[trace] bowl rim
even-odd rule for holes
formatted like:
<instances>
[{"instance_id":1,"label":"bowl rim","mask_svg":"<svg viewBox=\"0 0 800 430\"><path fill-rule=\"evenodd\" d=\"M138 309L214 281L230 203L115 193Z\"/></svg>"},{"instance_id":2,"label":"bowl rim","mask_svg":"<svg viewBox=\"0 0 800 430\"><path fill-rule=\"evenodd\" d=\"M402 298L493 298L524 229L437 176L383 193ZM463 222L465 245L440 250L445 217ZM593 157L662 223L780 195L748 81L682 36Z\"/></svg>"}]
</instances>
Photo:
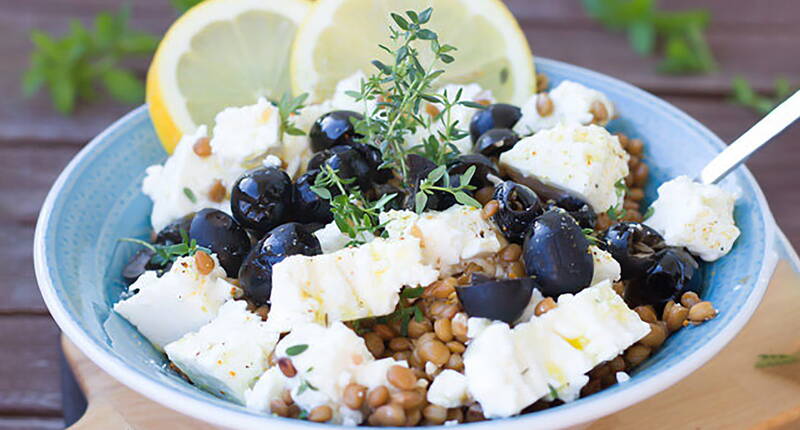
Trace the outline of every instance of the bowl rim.
<instances>
[{"instance_id":1,"label":"bowl rim","mask_svg":"<svg viewBox=\"0 0 800 430\"><path fill-rule=\"evenodd\" d=\"M142 105L117 120L94 138L68 163L51 188L40 211L35 231L33 255L36 279L48 310L65 335L88 357L103 370L128 387L156 402L186 415L224 427L247 428L260 428L270 422L293 428L310 428L314 426L343 427L282 418L246 411L239 411L189 396L129 367L121 360L98 346L82 327L72 318L57 296L52 278L46 265L45 248L45 233L50 221L53 206L67 180L78 166L119 127L140 115L147 115L147 105ZM780 234L761 188L744 164L740 169L752 186L765 228L765 256L752 293L733 319L717 334L697 350L681 359L678 363L630 389L622 389L576 408L562 410L555 408L544 414L529 414L502 419L467 424L474 429L500 426L529 429L546 429L567 427L585 424L638 403L662 391L701 367L734 338L748 321L761 301L778 260L777 244ZM582 75L587 78L639 94L648 103L652 103L661 111L679 118L708 138L708 142L721 150L726 146L719 137L698 121L673 105L634 85L595 71L560 61L538 57L536 63Z\"/></svg>"}]
</instances>

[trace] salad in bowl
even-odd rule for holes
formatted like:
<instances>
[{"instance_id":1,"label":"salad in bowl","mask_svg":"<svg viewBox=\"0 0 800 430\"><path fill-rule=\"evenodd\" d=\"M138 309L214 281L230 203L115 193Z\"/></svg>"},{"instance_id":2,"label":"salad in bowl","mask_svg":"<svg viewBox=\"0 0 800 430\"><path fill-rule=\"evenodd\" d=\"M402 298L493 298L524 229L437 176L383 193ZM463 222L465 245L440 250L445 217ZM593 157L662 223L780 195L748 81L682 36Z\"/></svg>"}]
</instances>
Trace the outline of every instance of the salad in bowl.
<instances>
[{"instance_id":1,"label":"salad in bowl","mask_svg":"<svg viewBox=\"0 0 800 430\"><path fill-rule=\"evenodd\" d=\"M141 189L152 201L152 240L125 239L143 245L121 274L131 285L113 308L169 359L171 368L199 388L258 412L334 424L388 426L447 424L509 417L564 404L622 382L675 332L716 317L714 305L702 299L702 264L725 257L740 234L733 217L735 195L715 185L701 185L682 175L659 186L657 199L646 210L641 206L649 174L642 140L611 133L604 126L617 115L613 101L601 92L569 80L548 89L546 76L540 76L538 92L527 94L521 107L499 102L477 83L437 85L456 53L426 26L433 9L393 15L390 64L376 60L371 75L362 70L338 83L331 98L310 103L307 95L225 108L212 123L182 137L166 162L148 167ZM423 65L422 49L431 60Z\"/></svg>"}]
</instances>

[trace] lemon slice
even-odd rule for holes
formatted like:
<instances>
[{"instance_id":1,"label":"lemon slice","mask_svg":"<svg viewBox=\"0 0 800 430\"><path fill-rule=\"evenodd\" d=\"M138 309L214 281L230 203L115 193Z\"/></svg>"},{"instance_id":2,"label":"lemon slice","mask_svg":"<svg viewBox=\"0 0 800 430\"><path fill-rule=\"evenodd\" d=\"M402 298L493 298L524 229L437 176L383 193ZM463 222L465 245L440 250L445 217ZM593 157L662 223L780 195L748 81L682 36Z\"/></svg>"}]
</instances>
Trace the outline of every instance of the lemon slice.
<instances>
[{"instance_id":1,"label":"lemon slice","mask_svg":"<svg viewBox=\"0 0 800 430\"><path fill-rule=\"evenodd\" d=\"M187 12L172 25L159 46L148 73L146 94L152 121L164 147L171 152L182 135L193 132L200 125L211 125L216 114L225 107L254 104L260 96L275 99L290 91L289 58L292 43L299 25L311 7L308 0L207 0Z\"/></svg>"},{"instance_id":2,"label":"lemon slice","mask_svg":"<svg viewBox=\"0 0 800 430\"><path fill-rule=\"evenodd\" d=\"M421 11L433 6L433 15L428 27L438 33L440 42L455 45L459 49L454 52L455 61L445 67L446 72L438 84L454 83L458 84L477 83L486 89L490 89L499 101L521 104L535 91L535 72L530 47L516 20L500 0L320 0L301 24L292 50L291 63L292 86L295 93L309 92L312 100L318 102L331 97L337 82L360 70L370 75L375 69L370 63L374 58L389 62L388 56L377 44L392 46L389 42L389 26L394 24L390 17L390 11L404 16L407 10ZM431 57L427 46L420 46L423 67L429 63Z\"/></svg>"}]
</instances>

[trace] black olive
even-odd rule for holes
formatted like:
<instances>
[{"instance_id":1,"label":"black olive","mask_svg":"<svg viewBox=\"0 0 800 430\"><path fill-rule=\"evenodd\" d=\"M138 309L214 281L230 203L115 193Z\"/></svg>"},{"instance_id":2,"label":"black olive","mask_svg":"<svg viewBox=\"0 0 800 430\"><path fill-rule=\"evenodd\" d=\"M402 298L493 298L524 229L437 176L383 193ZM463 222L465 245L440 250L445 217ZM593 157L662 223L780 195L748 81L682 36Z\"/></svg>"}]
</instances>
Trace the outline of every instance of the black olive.
<instances>
[{"instance_id":1,"label":"black olive","mask_svg":"<svg viewBox=\"0 0 800 430\"><path fill-rule=\"evenodd\" d=\"M354 142L356 138L363 137L355 132L352 120L362 120L364 115L351 111L333 111L325 114L318 118L312 126L309 132L310 144L312 151L317 152L339 145L346 145Z\"/></svg>"},{"instance_id":2,"label":"black olive","mask_svg":"<svg viewBox=\"0 0 800 430\"><path fill-rule=\"evenodd\" d=\"M601 238L603 242L603 246L621 266L621 276L623 280L634 279L640 279L656 262L655 254L666 247L664 240L660 234L649 226L635 222L621 222L610 227L602 233Z\"/></svg>"},{"instance_id":3,"label":"black olive","mask_svg":"<svg viewBox=\"0 0 800 430\"><path fill-rule=\"evenodd\" d=\"M237 180L233 187L231 195L231 208L233 216L242 226L257 231L261 235L287 220L292 202L293 185L289 176L282 169L275 167L262 167L247 172Z\"/></svg>"},{"instance_id":4,"label":"black olive","mask_svg":"<svg viewBox=\"0 0 800 430\"><path fill-rule=\"evenodd\" d=\"M641 305L653 305L659 313L669 300L679 301L682 294L689 291L700 293L701 277L699 273L699 264L692 255L683 248L667 247L657 252L653 257L654 263L642 278L630 281L625 291L625 298L629 305L633 307Z\"/></svg>"},{"instance_id":5,"label":"black olive","mask_svg":"<svg viewBox=\"0 0 800 430\"><path fill-rule=\"evenodd\" d=\"M406 198L406 193L399 187L388 183L386 184L376 184L367 196L372 201L376 201L386 195L395 194L397 195L384 206L384 211L393 210L391 209L398 210L404 209L403 204Z\"/></svg>"},{"instance_id":6,"label":"black olive","mask_svg":"<svg viewBox=\"0 0 800 430\"><path fill-rule=\"evenodd\" d=\"M349 145L361 153L371 170L372 174L371 178L375 183L382 184L387 182L394 177L392 170L387 168L380 168L383 163L382 151L374 146L362 143L354 143Z\"/></svg>"},{"instance_id":7,"label":"black olive","mask_svg":"<svg viewBox=\"0 0 800 430\"><path fill-rule=\"evenodd\" d=\"M171 223L158 232L154 243L162 245L168 245L182 243L183 239L181 232L182 230L187 236L193 217L194 219L195 214L191 213Z\"/></svg>"},{"instance_id":8,"label":"black olive","mask_svg":"<svg viewBox=\"0 0 800 430\"><path fill-rule=\"evenodd\" d=\"M311 188L315 183L316 177L319 172L318 170L311 170L302 175L295 183L293 197L293 219L306 223L312 222L326 224L333 220L333 216L330 205L328 200L324 199L315 193Z\"/></svg>"},{"instance_id":9,"label":"black olive","mask_svg":"<svg viewBox=\"0 0 800 430\"><path fill-rule=\"evenodd\" d=\"M513 172L509 172L512 179L531 188L539 197L542 202L545 202L548 208L557 207L564 209L577 221L582 228L594 228L597 220L597 215L590 205L583 199L572 192L549 184L545 184L533 177L525 177Z\"/></svg>"},{"instance_id":10,"label":"black olive","mask_svg":"<svg viewBox=\"0 0 800 430\"><path fill-rule=\"evenodd\" d=\"M288 223L277 227L269 232L266 236L259 241L246 257L238 273L240 284L248 298L257 305L268 303L271 294L273 266L291 255L302 255L311 256L321 254L321 247L318 240L304 225L297 223Z\"/></svg>"},{"instance_id":11,"label":"black olive","mask_svg":"<svg viewBox=\"0 0 800 430\"><path fill-rule=\"evenodd\" d=\"M588 249L589 243L577 222L565 211L561 209L551 209L536 219L532 228L528 230L523 247L523 259L525 263L527 274L534 277L541 286L540 291L546 296L556 297L565 293L576 293L589 286L594 272L593 259Z\"/></svg>"},{"instance_id":12,"label":"black olive","mask_svg":"<svg viewBox=\"0 0 800 430\"><path fill-rule=\"evenodd\" d=\"M506 181L496 186L493 197L499 204L499 208L493 217L494 222L509 241L516 243L522 243L528 230L533 224L535 219L544 213L544 209L537 195L530 188L512 181Z\"/></svg>"},{"instance_id":13,"label":"black olive","mask_svg":"<svg viewBox=\"0 0 800 430\"><path fill-rule=\"evenodd\" d=\"M473 147L473 151L490 157L495 157L513 148L516 143L520 140L519 136L511 129L501 128L496 128L488 131L481 135L475 142Z\"/></svg>"},{"instance_id":14,"label":"black olive","mask_svg":"<svg viewBox=\"0 0 800 430\"><path fill-rule=\"evenodd\" d=\"M235 277L238 272L244 258L250 250L251 244L248 234L232 217L216 209L205 208L198 212L190 224L189 237L196 240L198 245L209 249L216 254L219 261L229 277Z\"/></svg>"},{"instance_id":15,"label":"black olive","mask_svg":"<svg viewBox=\"0 0 800 430\"><path fill-rule=\"evenodd\" d=\"M480 317L503 321L510 324L517 320L521 316L529 302L534 288L538 288L537 283L531 278L526 277L512 280L492 280L485 277L473 277L470 285L456 288L458 298L467 314L471 317Z\"/></svg>"},{"instance_id":16,"label":"black olive","mask_svg":"<svg viewBox=\"0 0 800 430\"><path fill-rule=\"evenodd\" d=\"M477 189L494 185L488 178L489 173L498 177L499 172L493 161L484 155L477 154L459 155L454 162L448 166L448 170L451 180L451 185L456 186L460 185L460 175L464 174L470 167L475 166L475 172L470 180L470 184Z\"/></svg>"},{"instance_id":17,"label":"black olive","mask_svg":"<svg viewBox=\"0 0 800 430\"><path fill-rule=\"evenodd\" d=\"M407 195L404 207L411 210L415 210L416 206L415 201L415 197L420 189L420 185L437 166L431 160L416 154L411 154L406 157L407 169L407 182L412 185L410 194ZM427 194L427 200L424 210L434 210L443 211L457 203L453 195L444 191L437 190L430 194Z\"/></svg>"},{"instance_id":18,"label":"black olive","mask_svg":"<svg viewBox=\"0 0 800 430\"><path fill-rule=\"evenodd\" d=\"M484 109L480 110L473 115L470 124L470 133L473 144L477 141L479 137L491 129L500 128L512 129L522 116L520 108L512 105L499 103L490 105Z\"/></svg>"},{"instance_id":19,"label":"black olive","mask_svg":"<svg viewBox=\"0 0 800 430\"><path fill-rule=\"evenodd\" d=\"M309 162L307 168L308 171L321 169L323 166L327 166L336 171L338 176L343 179L355 179L355 185L358 185L363 192L369 189L373 181L373 168L360 151L353 147L349 146L336 146L317 153L312 158Z\"/></svg>"},{"instance_id":20,"label":"black olive","mask_svg":"<svg viewBox=\"0 0 800 430\"><path fill-rule=\"evenodd\" d=\"M122 271L122 276L128 284L135 282L146 270L155 270L155 268L151 266L150 261L155 253L150 248L142 248L133 255Z\"/></svg>"}]
</instances>

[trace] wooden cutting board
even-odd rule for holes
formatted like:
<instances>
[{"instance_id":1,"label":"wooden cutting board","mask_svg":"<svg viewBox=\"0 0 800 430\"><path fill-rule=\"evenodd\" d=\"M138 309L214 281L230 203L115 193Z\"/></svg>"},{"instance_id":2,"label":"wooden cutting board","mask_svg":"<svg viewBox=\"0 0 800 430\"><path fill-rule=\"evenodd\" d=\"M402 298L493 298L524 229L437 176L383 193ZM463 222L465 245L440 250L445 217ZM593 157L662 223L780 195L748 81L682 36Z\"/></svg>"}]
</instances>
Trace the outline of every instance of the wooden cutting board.
<instances>
[{"instance_id":1,"label":"wooden cutting board","mask_svg":"<svg viewBox=\"0 0 800 430\"><path fill-rule=\"evenodd\" d=\"M756 370L754 363L758 354L773 353L792 353L800 350L800 279L785 261L781 260L762 304L744 330L716 357L703 367L679 383L656 396L590 425L589 430L663 429L667 430L690 429L738 429L779 430L800 429L800 364ZM70 429L79 430L134 429L149 430L203 430L217 428L180 414L140 396L100 370L66 339L62 338L64 352L88 401L88 409L83 418Z\"/></svg>"}]
</instances>

